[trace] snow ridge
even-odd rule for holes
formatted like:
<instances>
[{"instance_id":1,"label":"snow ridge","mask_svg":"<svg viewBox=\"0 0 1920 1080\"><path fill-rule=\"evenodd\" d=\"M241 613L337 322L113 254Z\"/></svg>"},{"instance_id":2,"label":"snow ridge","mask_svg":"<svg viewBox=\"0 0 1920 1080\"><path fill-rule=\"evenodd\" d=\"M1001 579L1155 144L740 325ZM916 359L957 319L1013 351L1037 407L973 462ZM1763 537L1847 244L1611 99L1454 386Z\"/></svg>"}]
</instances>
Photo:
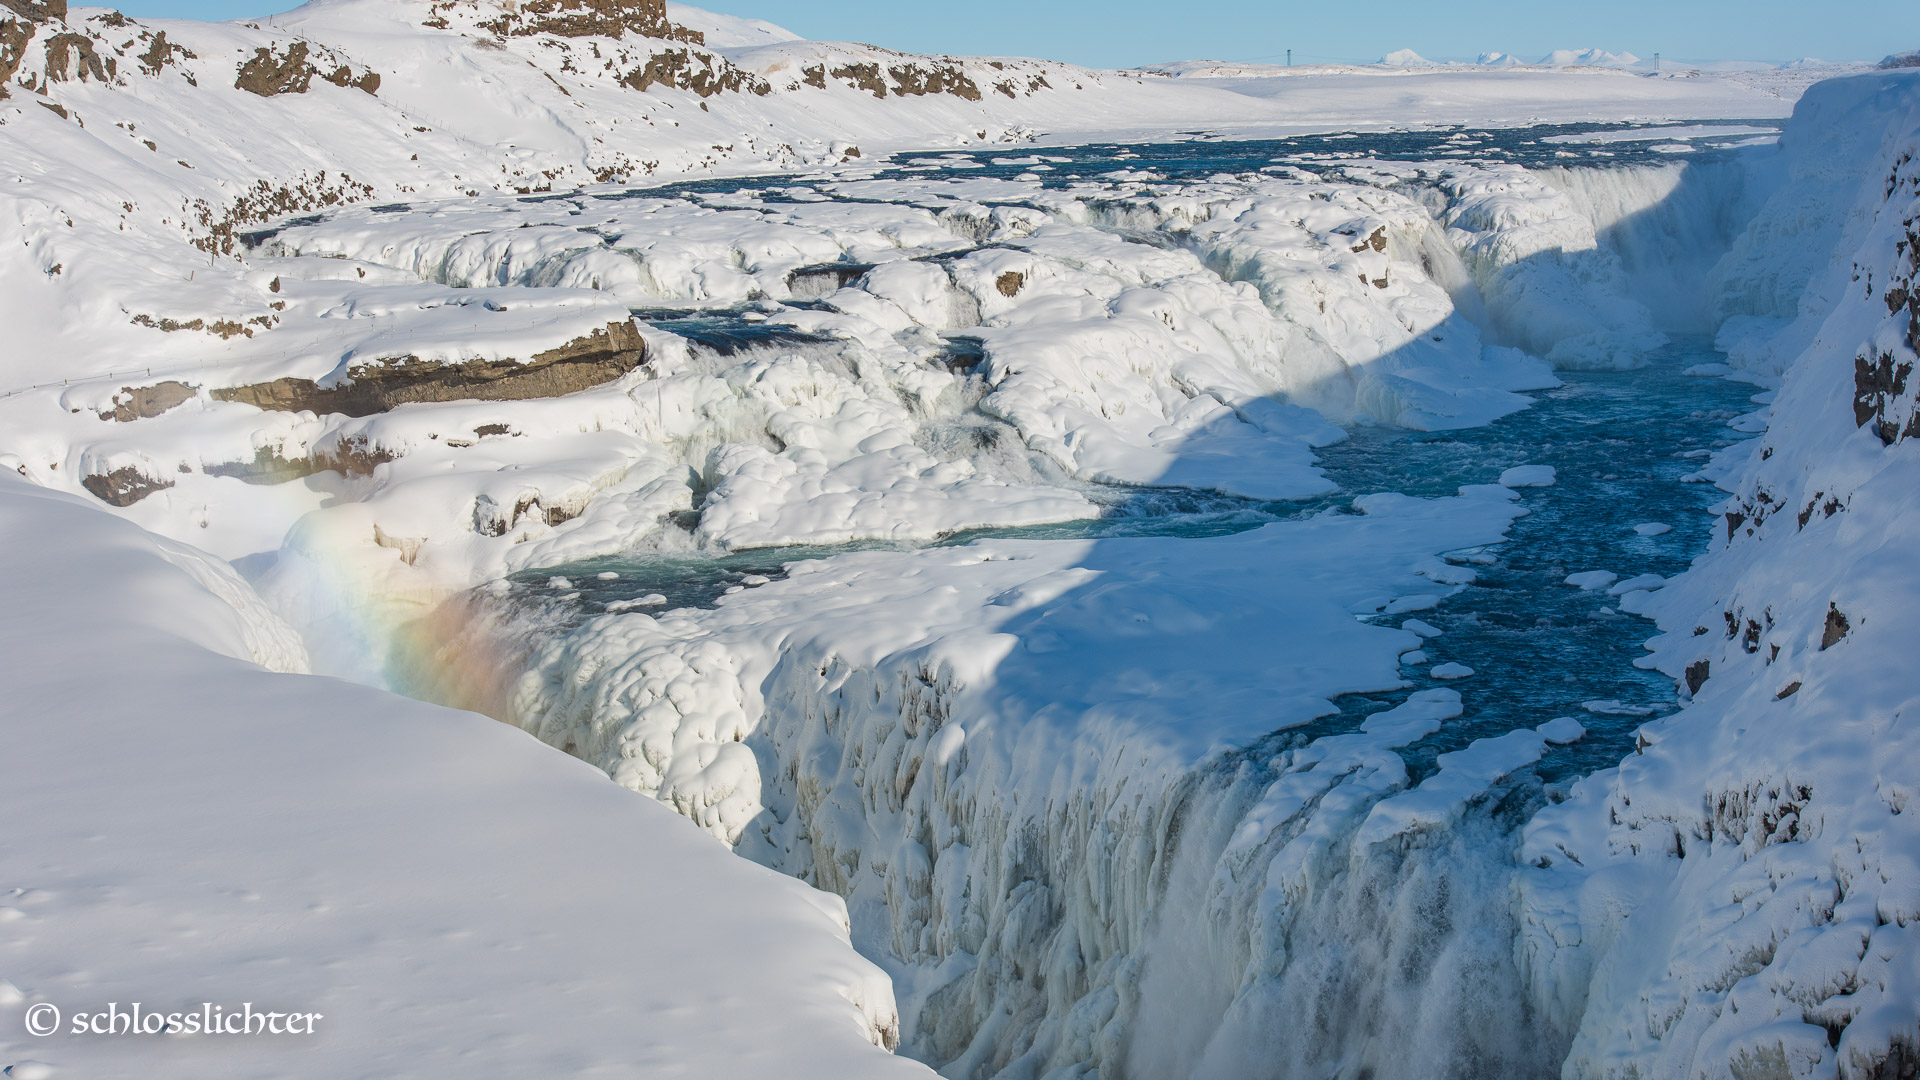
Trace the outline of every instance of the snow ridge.
<instances>
[{"instance_id":1,"label":"snow ridge","mask_svg":"<svg viewBox=\"0 0 1920 1080\"><path fill-rule=\"evenodd\" d=\"M1892 72L1821 83L1800 105L1785 141L1789 180L1716 273L1732 303L1775 319L1803 281L1796 320L1765 357L1745 358L1764 377L1785 371L1762 438L1744 445L1728 479L1723 532L1709 554L1645 603L1665 633L1650 643L1651 661L1693 692L1687 709L1642 731L1642 750L1617 768L1586 779L1569 802L1542 812L1526 830L1526 954L1541 1006L1579 1027L1564 1074L1571 1077L1783 1076L1860 1078L1910 1074L1920 1062L1920 834L1907 816L1917 752L1910 651L1920 627L1909 541L1920 528L1911 382L1920 336L1913 291L1920 192L1920 77Z\"/></svg>"}]
</instances>

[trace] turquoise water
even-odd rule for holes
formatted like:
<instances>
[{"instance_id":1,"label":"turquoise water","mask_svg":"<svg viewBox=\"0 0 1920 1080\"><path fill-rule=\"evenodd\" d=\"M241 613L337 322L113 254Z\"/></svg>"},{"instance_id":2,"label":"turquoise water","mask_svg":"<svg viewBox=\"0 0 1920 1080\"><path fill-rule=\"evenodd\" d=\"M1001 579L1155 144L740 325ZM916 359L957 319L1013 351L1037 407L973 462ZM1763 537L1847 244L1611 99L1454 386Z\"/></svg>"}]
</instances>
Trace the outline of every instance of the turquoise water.
<instances>
[{"instance_id":1,"label":"turquoise water","mask_svg":"<svg viewBox=\"0 0 1920 1080\"><path fill-rule=\"evenodd\" d=\"M1228 138L1204 131L1187 132L1183 142L971 149L900 154L882 161L872 173L835 172L811 176L778 175L706 179L599 192L587 198L599 200L730 195L746 191L770 203L790 200L784 190L798 183L809 184L850 178L914 179L1037 178L1044 187L1057 188L1076 183L1141 177L1127 174L1152 173L1173 182L1200 180L1219 174L1244 174L1278 166L1319 171L1363 159L1440 163L1509 163L1532 167L1669 164L1678 159L1673 153L1654 149L1662 140L1597 143L1555 143L1554 138L1600 134L1644 125L1579 123L1505 128L1448 127L1418 130L1325 133L1266 140ZM1681 156L1694 162L1718 160L1754 134L1690 139L1693 152ZM1783 121L1696 119L1687 124L1724 125L1778 130ZM532 203L581 199L579 194L527 195L518 201ZM377 210L400 213L410 207L395 203ZM246 234L256 244L272 233Z\"/></svg>"},{"instance_id":2,"label":"turquoise water","mask_svg":"<svg viewBox=\"0 0 1920 1080\"><path fill-rule=\"evenodd\" d=\"M1521 490L1521 516L1502 545L1450 555L1478 577L1438 607L1414 614L1445 633L1429 642L1427 663L1402 669L1407 685L1398 691L1343 698L1342 713L1286 734L1289 742L1355 728L1368 714L1401 701L1413 690L1444 685L1462 691L1467 713L1404 753L1417 777L1433 770L1435 756L1480 739L1570 714L1589 728L1586 740L1550 751L1536 772L1551 785L1615 763L1632 748L1635 728L1675 705L1672 681L1632 665L1654 627L1642 618L1618 612L1616 597L1563 584L1568 574L1607 569L1625 579L1643 574L1676 575L1706 546L1715 519L1707 510L1724 496L1710 484L1687 481L1712 452L1742 438L1726 421L1754 409L1748 384L1684 374L1688 367L1721 359L1702 341L1685 341L1662 348L1645 368L1621 372L1567 372L1560 388L1535 393L1535 405L1484 427L1441 434L1366 427L1319 453L1321 466L1340 488L1326 497L1295 503L1267 503L1173 490L1104 489L1106 511L1099 519L1033 528L976 531L940 541L954 545L989 536L1076 539L1147 535L1196 538L1228 534L1316 513L1346 513L1353 497L1383 490L1428 497L1451 495L1462 485L1491 483L1511 465L1552 465L1558 473L1554 486ZM668 601L647 611L709 606L754 575L778 579L787 563L859 550L904 549L912 545L877 542L842 546L763 549L718 556L700 553L617 556L517 575L518 598L585 620L615 602L657 593ZM1470 678L1443 683L1428 677L1430 667L1454 661L1476 669ZM1672 531L1651 538L1634 532L1643 523L1666 523ZM1603 701L1620 702L1621 711L1594 712L1583 705ZM1382 625L1397 625L1405 616L1380 616Z\"/></svg>"},{"instance_id":3,"label":"turquoise water","mask_svg":"<svg viewBox=\"0 0 1920 1080\"><path fill-rule=\"evenodd\" d=\"M1426 663L1402 668L1406 685L1394 692L1346 697L1338 714L1274 737L1283 744L1348 730L1417 689L1445 685L1461 690L1467 713L1404 753L1417 778L1433 770L1435 757L1479 739L1571 714L1590 731L1585 741L1554 750L1516 786L1535 794L1617 761L1632 748L1635 728L1676 705L1671 680L1634 666L1653 625L1616 609L1617 598L1563 584L1568 574L1605 569L1627 579L1643 574L1675 575L1705 548L1720 493L1710 484L1686 481L1713 451L1741 438L1726 421L1754 409L1751 386L1684 372L1723 359L1702 339L1667 346L1638 371L1564 373L1564 386L1534 394L1535 405L1481 428L1441 434L1363 427L1318 455L1337 491L1308 501L1271 503L1183 490L1080 486L1103 511L1096 519L1037 527L972 531L938 539L943 546L984 538L1095 539L1130 536L1204 538L1321 513L1344 513L1357 495L1389 490L1427 497L1449 495L1462 485L1492 483L1508 466L1554 465L1559 483L1520 494L1525 510L1503 545L1452 556L1477 572L1477 580L1419 618L1445 631L1429 643ZM1493 130L1460 129L1321 135L1266 141L1221 141L1196 131L1187 142L905 155L882 164L880 177L922 180L1029 177L1036 153L1047 158L1043 181L1050 186L1152 173L1172 184L1281 165L1323 170L1355 158L1440 162L1491 161L1529 165L1622 165L1675 160L1652 150L1653 142L1582 144L1546 140L1605 130L1609 125L1581 124ZM858 550L907 549L913 544L873 542L829 547L791 547L718 555L709 552L639 553L523 573L513 579L512 601L541 609L541 626L574 626L618 603L658 593L666 601L645 611L711 607L725 593L784 575L785 564ZM636 310L635 315L720 357L755 348L834 351L835 343L746 318L746 310ZM600 195L595 198L747 192L781 202L795 178L708 180ZM824 294L854 278L864 267L830 265L795 272ZM954 336L949 366L960 372L978 358L978 341ZM1720 160L1740 137L1698 141L1690 161ZM1475 668L1471 678L1440 684L1426 673L1443 661ZM1640 536L1633 526L1658 522L1672 527L1664 536ZM690 529L698 517L688 512L673 524Z\"/></svg>"},{"instance_id":4,"label":"turquoise water","mask_svg":"<svg viewBox=\"0 0 1920 1080\"><path fill-rule=\"evenodd\" d=\"M1416 689L1445 685L1461 690L1467 713L1405 753L1417 777L1432 769L1434 756L1484 738L1570 714L1588 727L1586 740L1550 751L1537 772L1550 784L1616 763L1633 748L1636 727L1675 706L1673 682L1663 675L1632 666L1655 629L1650 621L1617 611L1617 598L1563 584L1568 574L1607 569L1623 580L1643 574L1676 575L1705 549L1717 518L1707 511L1725 495L1708 482L1687 482L1713 451L1745 438L1726 422L1755 408L1752 385L1683 374L1689 366L1721 360L1704 342L1681 342L1657 352L1648 367L1627 372L1564 372L1564 387L1535 394L1538 404L1483 428L1431 434L1367 431L1322 452L1327 470L1350 491L1393 490L1421 496L1448 495L1461 484L1490 482L1510 465L1551 465L1558 471L1554 486L1520 490L1527 514L1515 521L1506 543L1475 553L1477 580L1437 608L1414 615L1445 632L1427 645L1428 663L1403 670ZM1432 665L1452 661L1475 668L1473 677L1443 684L1425 675ZM1349 714L1365 714L1405 695L1367 695L1342 702ZM1660 522L1672 528L1664 536L1640 536L1635 525ZM1615 700L1631 712L1593 712L1583 704Z\"/></svg>"}]
</instances>

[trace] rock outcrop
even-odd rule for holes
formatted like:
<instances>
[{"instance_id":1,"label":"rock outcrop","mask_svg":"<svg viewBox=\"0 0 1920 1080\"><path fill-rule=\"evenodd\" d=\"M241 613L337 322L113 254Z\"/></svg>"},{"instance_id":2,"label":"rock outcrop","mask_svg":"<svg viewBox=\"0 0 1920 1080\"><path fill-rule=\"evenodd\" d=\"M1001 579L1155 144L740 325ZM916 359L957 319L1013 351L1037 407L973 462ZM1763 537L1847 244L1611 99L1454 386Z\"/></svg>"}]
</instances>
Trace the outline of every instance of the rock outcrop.
<instances>
[{"instance_id":1,"label":"rock outcrop","mask_svg":"<svg viewBox=\"0 0 1920 1080\"><path fill-rule=\"evenodd\" d=\"M41 22L66 19L68 9L67 0L0 0L0 6L10 10L31 22Z\"/></svg>"},{"instance_id":2,"label":"rock outcrop","mask_svg":"<svg viewBox=\"0 0 1920 1080\"><path fill-rule=\"evenodd\" d=\"M267 48L257 48L253 57L240 66L234 87L266 98L288 93L303 94L309 90L312 79L317 76L338 86L356 88L370 94L376 94L382 80L380 75L372 72L356 73L347 63L329 63L325 73L310 60L311 46L305 41L293 41L282 54Z\"/></svg>"},{"instance_id":3,"label":"rock outcrop","mask_svg":"<svg viewBox=\"0 0 1920 1080\"><path fill-rule=\"evenodd\" d=\"M83 478L81 483L86 490L110 505L117 507L131 506L154 493L174 486L172 481L156 481L134 466L125 466L103 473L91 474Z\"/></svg>"},{"instance_id":4,"label":"rock outcrop","mask_svg":"<svg viewBox=\"0 0 1920 1080\"><path fill-rule=\"evenodd\" d=\"M323 387L313 380L294 378L213 390L212 397L277 411L302 411L358 417L385 412L401 404L466 400L521 400L556 397L604 384L633 370L645 361L645 345L632 323L609 323L605 329L536 355L531 361L479 360L450 365L406 356L354 367L340 384Z\"/></svg>"},{"instance_id":5,"label":"rock outcrop","mask_svg":"<svg viewBox=\"0 0 1920 1080\"><path fill-rule=\"evenodd\" d=\"M664 0L533 0L479 25L502 38L546 34L566 37L601 36L619 38L630 32L640 36L704 44L704 34L675 25L669 20Z\"/></svg>"}]
</instances>

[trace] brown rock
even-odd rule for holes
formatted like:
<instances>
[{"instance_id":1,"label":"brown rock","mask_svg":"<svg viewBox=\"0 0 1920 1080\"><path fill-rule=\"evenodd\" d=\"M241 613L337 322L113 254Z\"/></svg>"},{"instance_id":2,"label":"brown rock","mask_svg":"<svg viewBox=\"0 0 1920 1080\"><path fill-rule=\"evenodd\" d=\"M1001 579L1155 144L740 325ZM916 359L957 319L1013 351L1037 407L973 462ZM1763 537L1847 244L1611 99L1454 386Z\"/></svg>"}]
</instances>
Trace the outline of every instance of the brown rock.
<instances>
[{"instance_id":1,"label":"brown rock","mask_svg":"<svg viewBox=\"0 0 1920 1080\"><path fill-rule=\"evenodd\" d=\"M31 22L43 22L51 20L64 20L68 12L67 0L0 0L0 6L16 13Z\"/></svg>"},{"instance_id":2,"label":"brown rock","mask_svg":"<svg viewBox=\"0 0 1920 1080\"><path fill-rule=\"evenodd\" d=\"M643 92L656 85L690 91L704 98L727 92L748 91L763 97L771 92L771 86L758 76L737 67L715 54L689 48L661 50L650 56L646 64L629 72L621 80L622 84Z\"/></svg>"},{"instance_id":3,"label":"brown rock","mask_svg":"<svg viewBox=\"0 0 1920 1080\"><path fill-rule=\"evenodd\" d=\"M533 0L480 26L501 37L530 35L543 33L566 37L599 36L618 38L630 31L641 36L704 44L704 34L674 25L668 18L664 0Z\"/></svg>"},{"instance_id":4,"label":"brown rock","mask_svg":"<svg viewBox=\"0 0 1920 1080\"><path fill-rule=\"evenodd\" d=\"M47 76L50 81L63 81L76 76L82 81L90 78L103 83L109 81L109 70L96 50L92 39L78 33L62 33L49 38L46 45L47 63ZM77 72L73 69L76 56L78 60Z\"/></svg>"},{"instance_id":5,"label":"brown rock","mask_svg":"<svg viewBox=\"0 0 1920 1080\"><path fill-rule=\"evenodd\" d=\"M0 99L4 99L9 95L8 84L17 72L24 57L27 46L34 34L31 23L10 19L0 20Z\"/></svg>"},{"instance_id":6,"label":"brown rock","mask_svg":"<svg viewBox=\"0 0 1920 1080\"><path fill-rule=\"evenodd\" d=\"M350 67L343 65L323 77L328 81L343 88L349 87L359 89L370 95L376 95L381 83L381 77L378 73L368 72L356 76Z\"/></svg>"},{"instance_id":7,"label":"brown rock","mask_svg":"<svg viewBox=\"0 0 1920 1080\"><path fill-rule=\"evenodd\" d=\"M155 492L175 486L172 481L155 481L133 466L125 466L103 474L91 474L82 479L82 486L88 491L109 504L118 507L131 506Z\"/></svg>"},{"instance_id":8,"label":"brown rock","mask_svg":"<svg viewBox=\"0 0 1920 1080\"><path fill-rule=\"evenodd\" d=\"M530 362L478 360L457 364L430 363L411 356L394 358L381 363L355 366L341 385L325 388L308 379L284 378L265 383L212 390L215 399L237 401L276 411L306 411L362 416L385 412L400 404L465 400L523 400L562 396L612 381L645 362L644 343L631 323L610 323L605 329L536 355Z\"/></svg>"},{"instance_id":9,"label":"brown rock","mask_svg":"<svg viewBox=\"0 0 1920 1080\"><path fill-rule=\"evenodd\" d=\"M317 70L308 62L309 46L305 41L295 41L289 45L285 53L277 55L269 48L257 48L254 56L240 67L235 84L236 88L264 97L288 93L306 93Z\"/></svg>"},{"instance_id":10,"label":"brown rock","mask_svg":"<svg viewBox=\"0 0 1920 1080\"><path fill-rule=\"evenodd\" d=\"M1838 610L1836 605L1831 605L1826 617L1820 649L1824 651L1839 643L1850 631L1850 623L1846 616Z\"/></svg>"},{"instance_id":11,"label":"brown rock","mask_svg":"<svg viewBox=\"0 0 1920 1080\"><path fill-rule=\"evenodd\" d=\"M121 392L115 396L115 406L111 412L101 414L102 418L125 422L158 416L193 398L197 391L185 383L170 380L143 387L123 387Z\"/></svg>"},{"instance_id":12,"label":"brown rock","mask_svg":"<svg viewBox=\"0 0 1920 1080\"><path fill-rule=\"evenodd\" d=\"M998 276L995 283L997 291L1004 296L1011 298L1016 296L1024 286L1025 278L1024 273L1009 271Z\"/></svg>"}]
</instances>

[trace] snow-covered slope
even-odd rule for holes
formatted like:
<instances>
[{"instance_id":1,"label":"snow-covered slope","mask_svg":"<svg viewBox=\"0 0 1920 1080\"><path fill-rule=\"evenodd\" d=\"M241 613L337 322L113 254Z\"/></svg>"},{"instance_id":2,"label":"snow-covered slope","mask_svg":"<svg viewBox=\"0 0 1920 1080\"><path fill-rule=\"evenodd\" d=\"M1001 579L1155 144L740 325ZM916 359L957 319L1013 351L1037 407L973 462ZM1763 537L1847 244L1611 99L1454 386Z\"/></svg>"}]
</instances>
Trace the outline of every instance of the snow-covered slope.
<instances>
[{"instance_id":1,"label":"snow-covered slope","mask_svg":"<svg viewBox=\"0 0 1920 1080\"><path fill-rule=\"evenodd\" d=\"M328 0L258 24L143 23L49 4L0 21L0 214L25 242L0 251L0 465L93 505L9 487L12 577L34 584L3 624L34 676L10 734L45 772L13 792L23 818L70 811L21 894L76 928L28 938L1 977L50 1000L64 941L87 934L149 968L86 967L109 1001L184 963L180 950L144 954L139 906L201 886L136 863L97 815L179 799L295 837L300 865L207 862L211 885L311 934L287 954L339 957L339 984L273 980L351 1012L357 986L426 1007L393 1052L442 1073L446 1046L481 1047L506 1075L564 1042L593 1064L632 1064L627 1023L567 1005L639 1009L660 1065L774 1072L776 1044L834 1074L914 1068L867 1049L891 1024L885 986L788 887L499 727L311 677L269 676L149 625L155 612L208 625L191 639L289 667L301 651L270 618L235 621L204 589L257 610L249 588L178 541L233 559L306 638L314 667L408 687L512 719L753 856L848 898L864 951L893 967L912 1049L959 1075L1536 1075L1572 1046L1577 1071L1665 1076L1883 1061L1902 1017L1800 998L1832 971L1897 1004L1911 881L1902 780L1861 770L1912 758L1897 720L1900 578L1866 550L1912 533L1899 497L1911 402L1902 344L1865 321L1901 287L1912 83L1890 74L1822 88L1796 122L1779 191L1727 260L1710 265L1771 179L1732 165L1543 170L1466 160L1291 162L1174 183L1142 166L1049 185L1058 155L1026 153L1024 174L969 180L975 161L928 157L881 176L876 153L1066 140L1095 133L1781 114L1798 84L1606 71L1322 72L1212 83L1028 61L906 56L642 0ZM1775 454L1750 466L1726 550L1661 596L1661 664L1708 675L1691 710L1649 732L1645 752L1538 821L1520 893L1506 838L1466 811L1489 785L1572 735L1558 722L1472 742L1417 778L1397 753L1462 711L1457 692L1430 690L1327 739L1291 741L1339 693L1394 688L1425 624L1403 621L1465 583L1524 503L1494 484L1431 500L1373 494L1339 511L1220 539L1020 542L844 555L660 619L626 607L579 625L516 607L500 576L638 549L666 555L856 541L919 545L956 531L1084 520L1144 490L1180 498L1299 499L1328 489L1311 452L1363 422L1446 431L1515 411L1560 368L1635 365L1665 337L1728 316L1734 358L1762 378L1785 370ZM1796 859L1834 867L1852 836L1859 868L1844 871L1872 962L1793 968L1784 936L1821 887L1778 884ZM577 989L508 1017L490 994L459 1016L447 988L513 986L460 933L527 954L515 977ZM634 191L631 182L803 170L788 183ZM1822 592L1791 576L1822 528L1864 529L1816 556L1838 584ZM631 321L633 309L676 308L685 337ZM389 1031L338 1044L342 1069L394 1071L355 1056ZM1847 435L1849 392L1891 436ZM1834 752L1805 797L1789 757ZM1361 1039L1374 1021L1418 1034L1416 1050ZM1769 634L1826 634L1828 606L1846 625L1826 651ZM388 956L450 957L396 984ZM1785 844L1724 839L1744 814ZM1804 541L1771 509L1813 501ZM1385 895L1400 918L1365 927L1354 914ZM1797 692L1739 677L1771 659ZM98 724L133 751L97 764ZM91 908L81 882L132 882ZM1838 1051L1819 1053L1806 1020L1838 1032ZM1273 1015L1315 1018L1276 1040ZM129 547L148 569L106 574ZM164 729L112 719L162 712Z\"/></svg>"},{"instance_id":2,"label":"snow-covered slope","mask_svg":"<svg viewBox=\"0 0 1920 1080\"><path fill-rule=\"evenodd\" d=\"M1570 1077L1907 1077L1920 1067L1920 824L1909 816L1920 754L1912 649L1920 636L1920 576L1911 552L1920 530L1920 449L1911 376L1920 346L1920 74L1895 71L1820 84L1801 102L1785 143L1790 177L1719 272L1729 310L1796 319L1769 351L1744 357L1763 379L1783 374L1764 436L1733 450L1723 528L1712 551L1647 605L1665 633L1651 643L1651 661L1693 691L1689 708L1644 730L1640 753L1583 783L1572 800L1539 815L1527 833L1528 953L1538 994L1579 1028L1565 1074Z\"/></svg>"},{"instance_id":3,"label":"snow-covered slope","mask_svg":"<svg viewBox=\"0 0 1920 1080\"><path fill-rule=\"evenodd\" d=\"M664 808L625 795L592 770L492 721L297 672L306 660L297 640L225 564L107 517L71 497L0 476L0 568L9 582L0 642L8 682L0 714L0 759L9 763L0 812L10 824L0 845L0 1059L14 1077L328 1075L520 1077L551 1072L789 1077L926 1076L920 1066L885 1053L897 1027L888 979L851 950L839 901L732 857ZM321 1013L310 1035L154 1038L71 1033L81 1012L199 1013L203 1001L229 1011ZM58 1033L35 1038L26 1022L59 1009Z\"/></svg>"}]
</instances>

